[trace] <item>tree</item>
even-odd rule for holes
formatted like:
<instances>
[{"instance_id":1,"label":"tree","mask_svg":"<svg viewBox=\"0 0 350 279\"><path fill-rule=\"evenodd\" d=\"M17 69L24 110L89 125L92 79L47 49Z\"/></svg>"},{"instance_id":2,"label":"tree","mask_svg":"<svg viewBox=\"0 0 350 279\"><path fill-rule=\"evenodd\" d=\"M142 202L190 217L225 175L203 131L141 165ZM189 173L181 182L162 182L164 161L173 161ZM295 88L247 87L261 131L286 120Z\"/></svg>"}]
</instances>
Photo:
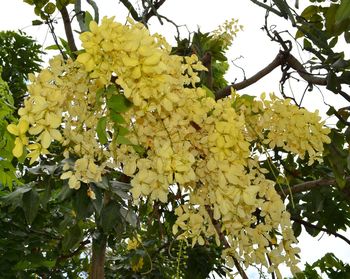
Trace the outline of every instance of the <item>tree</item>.
<instances>
[{"instance_id":1,"label":"tree","mask_svg":"<svg viewBox=\"0 0 350 279\"><path fill-rule=\"evenodd\" d=\"M299 250L295 241L303 226L313 237L323 231L348 240L336 231L349 227L347 144L348 108L330 109L328 113L338 118L337 128L326 128L317 113L309 112L283 90L281 98L274 95L257 97L241 95L237 91L255 82L278 66L282 66L281 87L293 73L308 81L308 89L322 84L335 93L348 98L341 85L347 82L347 61L342 54L333 52L338 36L347 34L348 7L345 1L335 1L331 4L309 5L300 15L285 1L273 1L270 6L263 2L252 1L267 10L265 29L268 36L281 45L281 51L272 63L252 77L238 83L229 84L224 77L228 64L225 52L240 29L236 20L227 21L212 33L196 32L186 39L177 34L177 46L171 47L160 34L151 35L146 27L151 17L176 24L158 12L165 0L141 1L142 10L138 11L130 1L121 1L131 14L126 25L104 17L99 24L98 6L92 1L87 1L94 11L94 16L81 8L81 1L51 1L31 0L26 2L34 6L35 12L40 18L35 24L47 23L52 30L52 16L57 8L63 19L67 40L54 38L59 52L37 76L29 75L28 95L18 111L19 118L3 129L15 159L9 158L19 175L13 191L2 182L1 217L2 249L1 266L4 277L78 278L87 274L92 278L207 278L211 271L221 276L234 272L246 279L245 266L261 265L275 278L281 278L278 265L285 262L297 278L318 277L309 266L300 274L297 267ZM291 54L292 43L284 39L276 29L273 33L267 24L271 13L286 18L298 29L297 37L304 38L304 49L313 53L316 58L303 65ZM347 275L349 267L330 254L314 264L330 275L334 271L329 265ZM71 25L71 17L77 20L81 29L82 48L78 50ZM315 69L321 70L320 75L311 73ZM68 12L74 3L74 15ZM331 218L336 209L337 218ZM3 81L7 96L9 91Z\"/></svg>"}]
</instances>

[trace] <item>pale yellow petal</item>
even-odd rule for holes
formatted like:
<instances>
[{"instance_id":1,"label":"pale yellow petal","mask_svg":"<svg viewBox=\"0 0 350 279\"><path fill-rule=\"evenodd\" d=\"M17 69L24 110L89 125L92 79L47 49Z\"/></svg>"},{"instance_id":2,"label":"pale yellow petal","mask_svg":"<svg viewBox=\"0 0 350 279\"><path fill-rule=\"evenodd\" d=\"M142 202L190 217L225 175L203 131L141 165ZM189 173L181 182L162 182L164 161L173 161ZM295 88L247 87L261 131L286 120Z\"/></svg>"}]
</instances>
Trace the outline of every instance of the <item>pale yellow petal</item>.
<instances>
[{"instance_id":1,"label":"pale yellow petal","mask_svg":"<svg viewBox=\"0 0 350 279\"><path fill-rule=\"evenodd\" d=\"M43 130L45 131L41 134L41 144L43 148L48 148L50 146L52 138L51 138L50 134L47 130Z\"/></svg>"},{"instance_id":2,"label":"pale yellow petal","mask_svg":"<svg viewBox=\"0 0 350 279\"><path fill-rule=\"evenodd\" d=\"M73 175L72 171L70 171L63 173L60 177L60 179L64 180L69 178Z\"/></svg>"},{"instance_id":3,"label":"pale yellow petal","mask_svg":"<svg viewBox=\"0 0 350 279\"><path fill-rule=\"evenodd\" d=\"M23 152L23 146L24 148L22 141L18 138L16 138L15 141L15 145L12 151L13 155L18 158L22 156Z\"/></svg>"},{"instance_id":4,"label":"pale yellow petal","mask_svg":"<svg viewBox=\"0 0 350 279\"><path fill-rule=\"evenodd\" d=\"M18 136L19 135L19 131L17 127L17 125L13 124L9 124L7 127L8 132L9 132L14 135Z\"/></svg>"}]
</instances>

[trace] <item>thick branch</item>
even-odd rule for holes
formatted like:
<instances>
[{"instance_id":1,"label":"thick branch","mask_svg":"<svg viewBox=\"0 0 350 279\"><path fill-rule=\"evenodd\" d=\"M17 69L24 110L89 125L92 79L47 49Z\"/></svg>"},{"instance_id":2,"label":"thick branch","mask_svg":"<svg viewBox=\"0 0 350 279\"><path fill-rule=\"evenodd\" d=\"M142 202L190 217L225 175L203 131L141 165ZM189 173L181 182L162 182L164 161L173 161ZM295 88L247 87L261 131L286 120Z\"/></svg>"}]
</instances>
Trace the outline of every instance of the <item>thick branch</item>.
<instances>
[{"instance_id":1,"label":"thick branch","mask_svg":"<svg viewBox=\"0 0 350 279\"><path fill-rule=\"evenodd\" d=\"M304 67L293 55L289 54L287 57L287 59L286 63L292 68L297 71L300 76L305 80L310 83L314 85L318 85L325 86L327 85L327 80L328 79L315 76L307 72L307 71Z\"/></svg>"},{"instance_id":2,"label":"thick branch","mask_svg":"<svg viewBox=\"0 0 350 279\"><path fill-rule=\"evenodd\" d=\"M222 89L216 93L216 99L220 99L229 96L231 93L231 89L240 90L245 88L253 84L271 72L277 67L281 65L286 65L293 69L306 81L311 84L315 85L326 86L327 84L327 78L316 76L308 72L302 64L290 53L281 51L270 64L260 71L251 77L241 82L230 85Z\"/></svg>"},{"instance_id":3,"label":"thick branch","mask_svg":"<svg viewBox=\"0 0 350 279\"><path fill-rule=\"evenodd\" d=\"M225 97L230 95L231 93L231 89L233 89L238 90L243 89L253 84L271 72L276 68L284 63L285 59L285 54L284 52L280 52L270 64L260 71L251 77L241 82L230 85L219 91L215 94L217 100Z\"/></svg>"},{"instance_id":4,"label":"thick branch","mask_svg":"<svg viewBox=\"0 0 350 279\"><path fill-rule=\"evenodd\" d=\"M74 52L77 51L77 47L76 47L72 30L70 19L66 6L64 6L60 11L61 15L62 15L65 31L65 32L67 39L68 45L70 49L70 51Z\"/></svg>"},{"instance_id":5,"label":"thick branch","mask_svg":"<svg viewBox=\"0 0 350 279\"><path fill-rule=\"evenodd\" d=\"M326 228L320 227L308 222L298 218L291 217L291 221L292 220L298 223L308 227L316 229L320 231L326 232L327 234L332 235L336 237L340 238L346 242L346 243L350 245L350 240L348 239L344 236L336 232L332 232L332 231Z\"/></svg>"},{"instance_id":6,"label":"thick branch","mask_svg":"<svg viewBox=\"0 0 350 279\"><path fill-rule=\"evenodd\" d=\"M323 178L316 180L312 181L308 181L300 183L290 187L290 191L293 193L298 193L307 191L324 186L336 185L337 184L336 179L332 178ZM345 181L350 181L350 176L345 178L347 180ZM281 196L283 193L279 191L280 192L278 192Z\"/></svg>"},{"instance_id":7,"label":"thick branch","mask_svg":"<svg viewBox=\"0 0 350 279\"><path fill-rule=\"evenodd\" d=\"M215 229L219 236L221 242L224 248L226 249L231 247L223 233L222 234L220 223L214 219L213 213L212 209L208 206L205 206L206 210L207 211L213 225L214 225ZM248 279L248 278L245 272L240 265L238 261L235 257L232 256L235 266L242 277L244 279Z\"/></svg>"}]
</instances>

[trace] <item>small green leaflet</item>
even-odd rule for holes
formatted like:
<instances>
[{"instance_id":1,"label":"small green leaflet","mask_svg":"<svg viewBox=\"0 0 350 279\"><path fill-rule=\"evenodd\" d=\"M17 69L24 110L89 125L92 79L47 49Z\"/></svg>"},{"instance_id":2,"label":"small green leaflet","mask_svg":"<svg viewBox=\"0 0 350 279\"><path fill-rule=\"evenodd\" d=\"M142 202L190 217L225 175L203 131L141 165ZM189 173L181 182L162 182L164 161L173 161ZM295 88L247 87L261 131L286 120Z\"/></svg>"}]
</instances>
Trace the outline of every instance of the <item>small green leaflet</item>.
<instances>
[{"instance_id":1,"label":"small green leaflet","mask_svg":"<svg viewBox=\"0 0 350 279\"><path fill-rule=\"evenodd\" d=\"M340 24L344 21L350 19L350 1L348 0L342 0L340 5L338 9L337 10L335 17L335 23L336 25Z\"/></svg>"},{"instance_id":2,"label":"small green leaflet","mask_svg":"<svg viewBox=\"0 0 350 279\"><path fill-rule=\"evenodd\" d=\"M107 118L105 117L101 117L98 122L97 125L96 129L97 135L101 144L106 144L108 141L106 130L106 126Z\"/></svg>"},{"instance_id":3,"label":"small green leaflet","mask_svg":"<svg viewBox=\"0 0 350 279\"><path fill-rule=\"evenodd\" d=\"M107 106L112 110L118 113L126 112L132 105L132 104L124 95L120 94L116 95L114 95L110 97L107 101Z\"/></svg>"},{"instance_id":4,"label":"small green leaflet","mask_svg":"<svg viewBox=\"0 0 350 279\"><path fill-rule=\"evenodd\" d=\"M131 145L132 144L130 140L125 137L121 135L118 135L116 139L116 143L121 144Z\"/></svg>"},{"instance_id":5,"label":"small green leaflet","mask_svg":"<svg viewBox=\"0 0 350 279\"><path fill-rule=\"evenodd\" d=\"M116 111L111 111L110 113L110 117L113 122L117 124L125 124L126 122L126 121L121 114L114 112Z\"/></svg>"}]
</instances>

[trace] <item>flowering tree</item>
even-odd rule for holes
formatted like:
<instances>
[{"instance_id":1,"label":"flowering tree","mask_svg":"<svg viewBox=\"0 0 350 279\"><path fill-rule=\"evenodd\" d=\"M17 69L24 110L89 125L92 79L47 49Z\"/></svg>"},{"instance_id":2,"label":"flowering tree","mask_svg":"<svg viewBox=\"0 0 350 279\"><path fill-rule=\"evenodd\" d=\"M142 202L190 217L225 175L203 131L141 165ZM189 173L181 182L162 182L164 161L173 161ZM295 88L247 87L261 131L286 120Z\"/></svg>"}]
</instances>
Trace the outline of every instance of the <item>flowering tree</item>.
<instances>
[{"instance_id":1,"label":"flowering tree","mask_svg":"<svg viewBox=\"0 0 350 279\"><path fill-rule=\"evenodd\" d=\"M348 178L335 172L339 167L332 158L332 148L345 147L341 140L333 144L330 139L342 136L341 131L332 131L325 126L317 112L311 112L293 103L293 99L263 94L259 97L238 94L239 86L248 86L251 78L239 84L229 85L223 76L228 66L225 52L241 28L235 20L228 21L211 33L196 32L189 41L178 38L178 45L172 48L162 36L148 32L147 23L152 16L163 18L157 11L166 1L142 1L143 11L138 13L129 1L121 1L131 14L126 24L119 23L113 18L104 18L98 23L98 9L93 1L87 1L95 12L95 18L81 10L80 1L29 1L43 21L52 25L51 16L57 8L63 17L68 41L55 45L60 51L39 74L29 76L28 94L18 112L19 117L6 127L11 136L12 154L18 160L19 180L14 190L3 198L2 207L10 222L19 223L22 233L34 235L30 255L26 255L9 271L55 278L64 272L71 278L88 271L91 278L117 277L124 278L146 277L175 278L206 278L212 270L222 276L235 273L247 279L245 269L249 266L263 266L272 277L282 278L278 267L285 263L295 276L299 276L297 238L303 224L314 235L331 225L331 219L317 227L306 220L313 209L305 210L303 201L324 194L319 189L310 191L317 183L326 185L340 203L345 203L341 190ZM77 49L71 29L68 9L74 3L76 16L81 28L81 49ZM293 56L286 50L272 66L292 61ZM197 271L197 260L207 262L206 268ZM334 228L344 228L349 221L346 215L343 222ZM336 179L324 176L333 169ZM10 215L15 211L22 211L24 217ZM304 68L298 70L305 76L311 76ZM287 44L276 34L282 46Z\"/></svg>"}]
</instances>

